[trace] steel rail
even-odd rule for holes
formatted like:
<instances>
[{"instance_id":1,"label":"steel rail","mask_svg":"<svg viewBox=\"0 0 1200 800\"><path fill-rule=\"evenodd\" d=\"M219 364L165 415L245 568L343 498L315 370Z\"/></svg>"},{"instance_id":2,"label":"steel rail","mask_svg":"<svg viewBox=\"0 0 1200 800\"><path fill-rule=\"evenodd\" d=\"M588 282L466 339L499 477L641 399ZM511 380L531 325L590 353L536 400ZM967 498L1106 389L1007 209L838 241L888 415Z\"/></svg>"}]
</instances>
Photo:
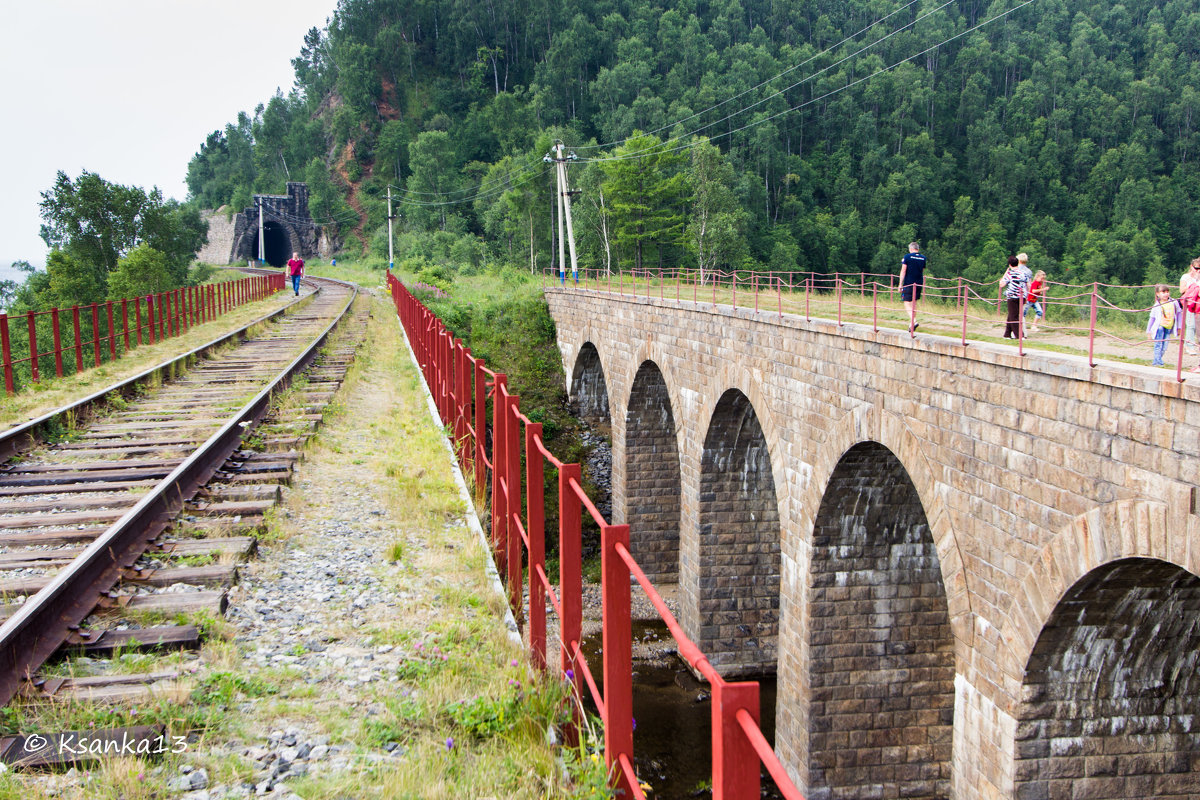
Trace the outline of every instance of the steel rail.
<instances>
[{"instance_id":1,"label":"steel rail","mask_svg":"<svg viewBox=\"0 0 1200 800\"><path fill-rule=\"evenodd\" d=\"M0 628L0 704L8 704L21 687L81 623L147 547L171 522L171 518L181 510L185 501L194 495L239 447L244 431L264 417L274 395L284 388L315 359L330 333L345 317L358 293L354 287L345 305L312 343L214 434L80 554L71 564L57 573L51 583L27 600Z\"/></svg>"},{"instance_id":2,"label":"steel rail","mask_svg":"<svg viewBox=\"0 0 1200 800\"><path fill-rule=\"evenodd\" d=\"M181 355L170 358L127 379L120 381L78 400L0 433L0 463L7 461L15 455L32 446L38 441L38 433L51 423L64 417L83 414L114 394L122 394L166 371L181 364L186 365L190 359L200 358L217 348L244 337L248 330L309 302L314 297L315 293L290 301L280 308L254 320L231 332L224 334Z\"/></svg>"}]
</instances>

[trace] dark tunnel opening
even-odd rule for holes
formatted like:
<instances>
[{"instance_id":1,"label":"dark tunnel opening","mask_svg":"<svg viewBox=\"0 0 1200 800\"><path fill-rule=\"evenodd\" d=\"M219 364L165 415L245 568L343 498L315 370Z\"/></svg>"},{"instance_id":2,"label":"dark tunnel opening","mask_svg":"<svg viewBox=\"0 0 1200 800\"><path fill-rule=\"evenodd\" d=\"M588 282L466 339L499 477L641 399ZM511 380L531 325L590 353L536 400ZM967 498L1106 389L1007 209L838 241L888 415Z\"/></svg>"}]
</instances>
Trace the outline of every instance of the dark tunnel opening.
<instances>
[{"instance_id":1,"label":"dark tunnel opening","mask_svg":"<svg viewBox=\"0 0 1200 800\"><path fill-rule=\"evenodd\" d=\"M267 264L274 267L281 267L285 265L291 256L291 248L290 239L285 228L277 222L265 221L263 225L263 256ZM253 252L257 258L259 250L258 234L256 232L253 244Z\"/></svg>"}]
</instances>

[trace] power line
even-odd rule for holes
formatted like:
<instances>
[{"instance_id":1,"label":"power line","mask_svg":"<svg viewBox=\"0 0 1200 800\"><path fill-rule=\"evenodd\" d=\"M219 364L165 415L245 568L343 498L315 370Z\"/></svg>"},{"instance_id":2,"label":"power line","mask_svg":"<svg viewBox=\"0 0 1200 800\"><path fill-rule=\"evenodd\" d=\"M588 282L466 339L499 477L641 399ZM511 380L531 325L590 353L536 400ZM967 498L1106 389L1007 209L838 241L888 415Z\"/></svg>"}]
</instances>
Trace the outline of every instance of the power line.
<instances>
[{"instance_id":1,"label":"power line","mask_svg":"<svg viewBox=\"0 0 1200 800\"><path fill-rule=\"evenodd\" d=\"M728 137L822 101L879 75L893 70L901 64L929 53L945 45L1009 15L1036 1L1025 0L1019 4L919 52L907 56L892 64L817 97L813 98L761 119L755 120L740 127L708 137L709 140ZM636 159L642 157L637 153L618 156L601 157L581 160L587 163ZM665 152L681 152L697 145L695 141L669 148ZM651 152L659 149L665 142L654 148L648 148L641 152Z\"/></svg>"},{"instance_id":2,"label":"power line","mask_svg":"<svg viewBox=\"0 0 1200 800\"><path fill-rule=\"evenodd\" d=\"M670 129L689 120L703 115L745 95L755 91L800 68L822 56L833 51L884 21L914 5L918 0L911 0L907 4L872 22L855 33L845 37L835 44L786 69L750 88L712 105L707 108L652 130L644 133L651 135ZM608 147L617 146L627 141L629 137L625 137L624 139L603 144L589 145L583 145L574 149L578 150L587 150L602 149ZM733 114L733 116L781 93L777 92ZM889 34L886 38L901 30L914 24L928 14L921 17ZM868 48L884 40L880 39L868 46ZM724 121L727 117L717 122Z\"/></svg>"}]
</instances>

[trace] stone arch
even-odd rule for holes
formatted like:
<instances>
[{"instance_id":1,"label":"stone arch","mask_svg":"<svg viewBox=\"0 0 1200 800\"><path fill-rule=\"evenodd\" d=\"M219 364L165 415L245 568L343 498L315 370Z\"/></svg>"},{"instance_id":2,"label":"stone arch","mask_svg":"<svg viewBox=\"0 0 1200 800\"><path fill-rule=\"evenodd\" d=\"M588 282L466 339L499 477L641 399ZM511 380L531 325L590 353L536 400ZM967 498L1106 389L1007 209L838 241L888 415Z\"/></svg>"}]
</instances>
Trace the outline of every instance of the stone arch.
<instances>
[{"instance_id":1,"label":"stone arch","mask_svg":"<svg viewBox=\"0 0 1200 800\"><path fill-rule=\"evenodd\" d=\"M1025 671L1014 746L1016 760L1014 796L1036 798L1081 797L1110 800L1138 797L1194 797L1200 778L1200 642L1200 577L1175 563L1153 558L1136 557L1114 560L1092 569L1071 585L1054 606L1032 650Z\"/></svg>"},{"instance_id":2,"label":"stone arch","mask_svg":"<svg viewBox=\"0 0 1200 800\"><path fill-rule=\"evenodd\" d=\"M611 430L612 422L610 410L609 387L598 349L591 341L585 341L579 349L572 369L569 394L572 402L577 408L579 416L587 423L601 430L607 435Z\"/></svg>"},{"instance_id":3,"label":"stone arch","mask_svg":"<svg viewBox=\"0 0 1200 800\"><path fill-rule=\"evenodd\" d=\"M721 395L710 418L700 463L699 519L699 645L722 675L753 674L774 671L777 662L781 520L770 449L756 410L747 395L738 389L728 389Z\"/></svg>"},{"instance_id":4,"label":"stone arch","mask_svg":"<svg viewBox=\"0 0 1200 800\"><path fill-rule=\"evenodd\" d=\"M798 499L799 529L806 544L810 543L817 512L826 494L829 484L843 456L856 445L865 442L876 442L892 453L903 466L921 504L936 549L949 612L951 629L960 652L964 656L975 641L967 572L934 469L924 454L920 440L908 429L902 418L874 407L862 407L847 413L832 426L823 440L810 450L817 455L803 496Z\"/></svg>"},{"instance_id":5,"label":"stone arch","mask_svg":"<svg viewBox=\"0 0 1200 800\"><path fill-rule=\"evenodd\" d=\"M630 389L625 421L625 522L630 525L631 551L650 579L673 583L678 581L681 514L681 481L676 418L663 372L653 360L642 361Z\"/></svg>"},{"instance_id":6,"label":"stone arch","mask_svg":"<svg viewBox=\"0 0 1200 800\"><path fill-rule=\"evenodd\" d=\"M306 249L302 237L291 224L278 220L266 219L263 224L264 244L264 256L268 266L283 267L293 252L304 253ZM248 219L238 238L233 250L234 257L239 261L258 258L258 224L257 215Z\"/></svg>"},{"instance_id":7,"label":"stone arch","mask_svg":"<svg viewBox=\"0 0 1200 800\"><path fill-rule=\"evenodd\" d=\"M808 601L809 781L820 797L855 798L868 789L878 798L948 798L954 711L955 648L940 561L921 499L904 465L894 453L878 442L864 440L842 454L828 480L813 523Z\"/></svg>"},{"instance_id":8,"label":"stone arch","mask_svg":"<svg viewBox=\"0 0 1200 800\"><path fill-rule=\"evenodd\" d=\"M1167 562L1194 573L1200 572L1200 552L1190 557L1188 516L1162 502L1142 500L1122 500L1100 507L1078 517L1057 534L1032 561L1031 567L1011 595L998 636L1004 645L1003 671L1018 680L1022 678L1033 649L1055 610L1068 591L1092 571L1110 562L1132 558L1149 558Z\"/></svg>"}]
</instances>

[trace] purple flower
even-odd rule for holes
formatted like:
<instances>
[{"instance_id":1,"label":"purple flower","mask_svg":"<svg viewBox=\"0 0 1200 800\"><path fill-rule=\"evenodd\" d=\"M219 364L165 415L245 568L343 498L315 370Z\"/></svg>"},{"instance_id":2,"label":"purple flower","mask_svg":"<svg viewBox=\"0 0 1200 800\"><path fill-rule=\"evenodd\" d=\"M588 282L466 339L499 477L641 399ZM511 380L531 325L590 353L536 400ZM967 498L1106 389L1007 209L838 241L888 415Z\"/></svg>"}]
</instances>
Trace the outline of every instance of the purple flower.
<instances>
[{"instance_id":1,"label":"purple flower","mask_svg":"<svg viewBox=\"0 0 1200 800\"><path fill-rule=\"evenodd\" d=\"M517 667L518 663L517 659L511 659L513 660L509 664L513 667Z\"/></svg>"},{"instance_id":2,"label":"purple flower","mask_svg":"<svg viewBox=\"0 0 1200 800\"><path fill-rule=\"evenodd\" d=\"M449 751L453 749L454 745L454 740L452 737L448 737L445 742L446 749Z\"/></svg>"},{"instance_id":3,"label":"purple flower","mask_svg":"<svg viewBox=\"0 0 1200 800\"><path fill-rule=\"evenodd\" d=\"M637 723L636 718L631 718L632 722L632 730L636 730L637 728Z\"/></svg>"},{"instance_id":4,"label":"purple flower","mask_svg":"<svg viewBox=\"0 0 1200 800\"><path fill-rule=\"evenodd\" d=\"M572 669L568 669L565 674L567 681L573 682L575 678L575 674Z\"/></svg>"}]
</instances>

